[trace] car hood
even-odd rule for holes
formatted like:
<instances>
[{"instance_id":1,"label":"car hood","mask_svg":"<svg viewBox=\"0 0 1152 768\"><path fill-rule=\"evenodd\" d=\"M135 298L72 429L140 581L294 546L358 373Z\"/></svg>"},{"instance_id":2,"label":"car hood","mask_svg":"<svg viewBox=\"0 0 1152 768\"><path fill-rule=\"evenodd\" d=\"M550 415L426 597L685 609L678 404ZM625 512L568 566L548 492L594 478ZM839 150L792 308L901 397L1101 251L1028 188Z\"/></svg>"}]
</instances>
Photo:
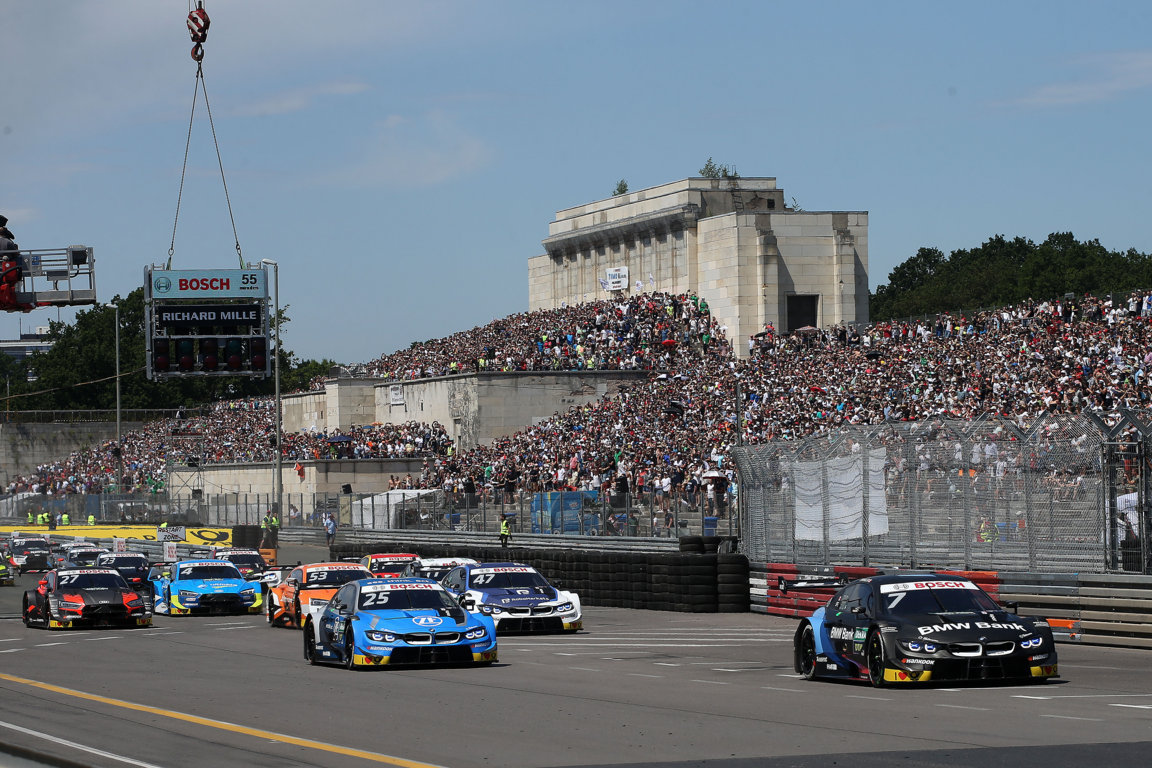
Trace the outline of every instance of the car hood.
<instances>
[{"instance_id":1,"label":"car hood","mask_svg":"<svg viewBox=\"0 0 1152 768\"><path fill-rule=\"evenodd\" d=\"M359 613L365 630L378 630L398 633L415 632L436 632L450 630L454 631L461 630L476 622L462 609L448 613L432 609L422 609L418 610L393 610L365 612Z\"/></svg>"},{"instance_id":2,"label":"car hood","mask_svg":"<svg viewBox=\"0 0 1152 768\"><path fill-rule=\"evenodd\" d=\"M122 604L124 599L122 590L113 588L91 588L82 590L60 590L59 594L62 600L67 596L79 596L85 605Z\"/></svg>"},{"instance_id":3,"label":"car hood","mask_svg":"<svg viewBox=\"0 0 1152 768\"><path fill-rule=\"evenodd\" d=\"M172 590L181 590L205 593L236 592L251 586L251 583L243 579L212 579L208 580L191 579L187 580L172 581L171 586Z\"/></svg>"},{"instance_id":4,"label":"car hood","mask_svg":"<svg viewBox=\"0 0 1152 768\"><path fill-rule=\"evenodd\" d=\"M904 625L900 633L901 637L924 639L939 643L958 642L1013 640L1036 635L1039 629L1048 625L1030 618L1007 613L965 613L961 614L927 614L902 617Z\"/></svg>"},{"instance_id":5,"label":"car hood","mask_svg":"<svg viewBox=\"0 0 1152 768\"><path fill-rule=\"evenodd\" d=\"M531 588L497 588L477 590L484 598L485 603L503 606L531 606L547 602L553 602L559 599L559 593L555 588L533 587Z\"/></svg>"}]
</instances>

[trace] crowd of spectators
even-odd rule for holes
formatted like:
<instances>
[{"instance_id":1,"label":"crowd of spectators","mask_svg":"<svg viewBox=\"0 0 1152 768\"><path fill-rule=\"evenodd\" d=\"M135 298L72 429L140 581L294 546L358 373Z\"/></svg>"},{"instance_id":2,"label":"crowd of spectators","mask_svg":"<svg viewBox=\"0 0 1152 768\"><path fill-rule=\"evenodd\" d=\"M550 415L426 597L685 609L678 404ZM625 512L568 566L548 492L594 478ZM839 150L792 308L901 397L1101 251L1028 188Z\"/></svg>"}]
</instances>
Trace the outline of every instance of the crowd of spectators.
<instances>
[{"instance_id":1,"label":"crowd of spectators","mask_svg":"<svg viewBox=\"0 0 1152 768\"><path fill-rule=\"evenodd\" d=\"M70 454L67 458L37 466L35 473L13 479L6 488L9 493L40 492L55 494L117 492L131 493L159 489L164 483L169 465L188 467L207 464L270 462L275 458L275 409L271 398L255 398L220 402L202 411L179 412L176 417L152 422L123 436L121 445L122 455L117 456L115 440ZM330 431L311 430L281 435L283 462L314 459L402 458L447 456L453 449L453 443L440 423L427 424L413 421L402 424L375 424ZM117 486L116 475L121 463L124 471L123 483Z\"/></svg>"},{"instance_id":2,"label":"crowd of spectators","mask_svg":"<svg viewBox=\"0 0 1152 768\"><path fill-rule=\"evenodd\" d=\"M405 485L501 498L524 491L570 488L627 493L652 492L662 508L676 499L723 502L725 488L733 479L728 452L740 436L746 445L799 439L854 425L973 418L990 412L1024 424L1041 415L1149 407L1148 375L1152 361L1152 295L1134 294L1121 301L1085 296L1078 300L1034 301L974 314L946 313L930 319L782 333L769 326L748 340L749 356L740 360L704 301L695 296L655 293L516 315L380 358L367 366L371 375L386 379L409 379L476 371L605 370L638 369L652 372L645 380L624 385L619 394L567 410L487 445L458 453L440 424L369 425L338 433L302 433L284 436L284 460L338 457L426 456L423 471ZM206 462L269 461L272 457L273 413L267 399L222 404L181 424L160 421L125 437L123 449L129 488L142 488L162 477L165 461L199 436ZM106 489L114 477L112 445L47 466L26 482L68 492Z\"/></svg>"},{"instance_id":3,"label":"crowd of spectators","mask_svg":"<svg viewBox=\"0 0 1152 768\"><path fill-rule=\"evenodd\" d=\"M649 293L617 301L606 300L516 314L444 338L413 344L410 348L380 357L366 365L367 376L386 379L418 379L487 371L640 370L667 369L683 362L686 350L694 355L720 347L728 348L704 300L696 296ZM322 387L321 379L313 387Z\"/></svg>"}]
</instances>

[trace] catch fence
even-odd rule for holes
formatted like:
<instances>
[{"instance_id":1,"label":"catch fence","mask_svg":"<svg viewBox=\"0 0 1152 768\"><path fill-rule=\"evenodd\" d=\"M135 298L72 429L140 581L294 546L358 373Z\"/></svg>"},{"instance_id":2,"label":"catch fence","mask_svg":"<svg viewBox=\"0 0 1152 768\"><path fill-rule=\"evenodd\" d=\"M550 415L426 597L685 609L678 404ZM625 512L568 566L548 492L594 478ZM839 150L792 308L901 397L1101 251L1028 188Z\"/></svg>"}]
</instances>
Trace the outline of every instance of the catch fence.
<instances>
[{"instance_id":1,"label":"catch fence","mask_svg":"<svg viewBox=\"0 0 1152 768\"><path fill-rule=\"evenodd\" d=\"M1038 572L1149 572L1149 441L1152 431L1140 412L1119 412L1106 419L1094 415L1046 416L1026 425L994 416L968 421L939 419L844 429L833 434L797 441L738 447L732 452L741 484L742 547L752 561Z\"/></svg>"}]
</instances>

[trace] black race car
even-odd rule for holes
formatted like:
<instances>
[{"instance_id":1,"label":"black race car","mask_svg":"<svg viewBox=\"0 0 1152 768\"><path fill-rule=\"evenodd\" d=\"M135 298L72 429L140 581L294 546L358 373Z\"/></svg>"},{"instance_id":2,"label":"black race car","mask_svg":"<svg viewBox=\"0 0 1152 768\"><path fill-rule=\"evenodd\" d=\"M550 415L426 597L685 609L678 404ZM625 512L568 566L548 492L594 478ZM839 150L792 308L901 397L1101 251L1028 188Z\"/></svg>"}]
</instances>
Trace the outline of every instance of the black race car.
<instances>
[{"instance_id":1,"label":"black race car","mask_svg":"<svg viewBox=\"0 0 1152 768\"><path fill-rule=\"evenodd\" d=\"M145 554L129 552L106 552L98 555L96 559L95 566L99 568L107 568L117 571L134 590L139 590L143 593L150 593L150 588L148 580L149 562Z\"/></svg>"},{"instance_id":2,"label":"black race car","mask_svg":"<svg viewBox=\"0 0 1152 768\"><path fill-rule=\"evenodd\" d=\"M39 583L36 589L27 591L23 599L23 620L26 626L38 625L48 629L100 626L151 626L153 614L143 595L130 587L119 573L111 569L85 568L50 571Z\"/></svg>"},{"instance_id":3,"label":"black race car","mask_svg":"<svg viewBox=\"0 0 1152 768\"><path fill-rule=\"evenodd\" d=\"M841 587L827 604L802 621L794 636L794 669L805 678L835 678L870 681L875 687L903 683L987 680L1022 680L1041 681L1058 676L1057 655L1050 627L1044 619L1019 616L1002 608L972 580L951 575L902 573L868 577ZM836 582L790 582L780 579L780 590L836 586Z\"/></svg>"},{"instance_id":4,"label":"black race car","mask_svg":"<svg viewBox=\"0 0 1152 768\"><path fill-rule=\"evenodd\" d=\"M20 574L36 571L45 571L50 569L51 545L47 540L39 538L13 538L9 545L9 563Z\"/></svg>"}]
</instances>

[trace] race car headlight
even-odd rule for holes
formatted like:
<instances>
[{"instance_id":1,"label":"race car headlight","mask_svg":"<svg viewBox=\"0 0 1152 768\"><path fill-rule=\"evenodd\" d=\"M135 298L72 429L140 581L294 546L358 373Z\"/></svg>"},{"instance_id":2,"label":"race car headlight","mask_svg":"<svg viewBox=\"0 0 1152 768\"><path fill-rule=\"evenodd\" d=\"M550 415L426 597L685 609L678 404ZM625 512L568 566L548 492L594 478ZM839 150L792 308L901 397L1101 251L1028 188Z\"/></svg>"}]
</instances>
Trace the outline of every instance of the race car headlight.
<instances>
[{"instance_id":1,"label":"race car headlight","mask_svg":"<svg viewBox=\"0 0 1152 768\"><path fill-rule=\"evenodd\" d=\"M128 608L142 608L144 605L143 601L138 597L128 601L126 604Z\"/></svg>"},{"instance_id":2,"label":"race car headlight","mask_svg":"<svg viewBox=\"0 0 1152 768\"><path fill-rule=\"evenodd\" d=\"M476 640L484 638L487 633L485 628L479 627L465 633L465 638L471 640Z\"/></svg>"},{"instance_id":3,"label":"race car headlight","mask_svg":"<svg viewBox=\"0 0 1152 768\"><path fill-rule=\"evenodd\" d=\"M938 647L935 643L931 643L917 640L911 640L907 641L901 641L900 645L909 653L920 654L920 653L931 654L935 653Z\"/></svg>"},{"instance_id":4,"label":"race car headlight","mask_svg":"<svg viewBox=\"0 0 1152 768\"><path fill-rule=\"evenodd\" d=\"M571 602L567 602L556 607L556 611L560 613L565 613L574 610L574 604Z\"/></svg>"},{"instance_id":5,"label":"race car headlight","mask_svg":"<svg viewBox=\"0 0 1152 768\"><path fill-rule=\"evenodd\" d=\"M240 593L241 597L248 600L255 600L256 591L255 587L251 587L241 590Z\"/></svg>"},{"instance_id":6,"label":"race car headlight","mask_svg":"<svg viewBox=\"0 0 1152 768\"><path fill-rule=\"evenodd\" d=\"M397 637L394 633L378 631L367 631L365 634L368 639L373 642L385 642L390 643L396 641Z\"/></svg>"},{"instance_id":7,"label":"race car headlight","mask_svg":"<svg viewBox=\"0 0 1152 768\"><path fill-rule=\"evenodd\" d=\"M485 615L489 615L502 613L503 609L498 606L483 604L479 605L479 611Z\"/></svg>"},{"instance_id":8,"label":"race car headlight","mask_svg":"<svg viewBox=\"0 0 1152 768\"><path fill-rule=\"evenodd\" d=\"M1036 638L1020 640L1020 644L1022 648L1028 648L1039 647L1043 642L1042 638Z\"/></svg>"},{"instance_id":9,"label":"race car headlight","mask_svg":"<svg viewBox=\"0 0 1152 768\"><path fill-rule=\"evenodd\" d=\"M197 600L199 596L196 592L185 590L180 590L178 594L181 602L193 602Z\"/></svg>"}]
</instances>

